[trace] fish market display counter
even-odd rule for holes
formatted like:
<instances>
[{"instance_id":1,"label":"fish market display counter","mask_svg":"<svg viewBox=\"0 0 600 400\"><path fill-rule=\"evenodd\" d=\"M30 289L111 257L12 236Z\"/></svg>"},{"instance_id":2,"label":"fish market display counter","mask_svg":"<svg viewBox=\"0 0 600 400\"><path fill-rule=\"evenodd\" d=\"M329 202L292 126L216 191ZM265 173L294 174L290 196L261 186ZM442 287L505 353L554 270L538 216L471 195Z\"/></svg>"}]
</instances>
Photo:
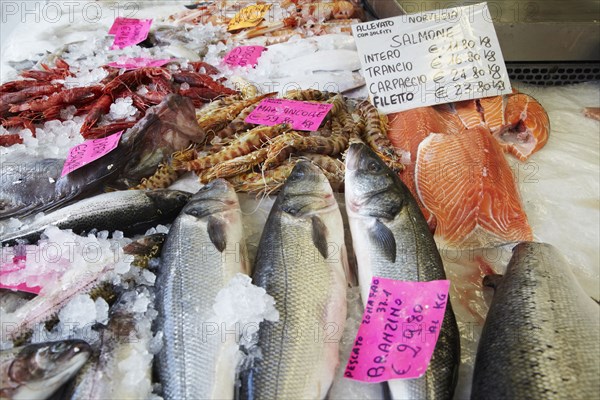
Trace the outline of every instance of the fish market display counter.
<instances>
[{"instance_id":1,"label":"fish market display counter","mask_svg":"<svg viewBox=\"0 0 600 400\"><path fill-rule=\"evenodd\" d=\"M483 286L484 276L505 273L520 287L523 267L538 271L532 252L544 259L549 288L560 280L561 302L587 324L584 312L598 312L585 300L600 299L600 123L597 116L600 96L597 36L598 12L595 2L581 1L565 16L558 2L502 2L489 7L499 12L494 22L515 93L383 114L369 103L363 68L351 26L365 20L430 10L447 2L410 2L381 0L349 1L315 3L301 0L251 8L261 18L237 17L247 27L230 29L241 6L255 6L254 1L191 4L187 1L93 2L62 9L55 19L49 2L2 3L0 127L0 236L3 242L0 277L0 288L1 356L14 361L26 356L9 349L30 343L61 342L51 350L62 356L48 362L44 345L37 347L47 383L55 368L68 371L42 397L65 382L63 398L174 398L211 392L214 398L233 396L235 373L266 362L268 371L253 369L264 399L287 387L301 345L272 366L271 347L256 350L265 336L280 334L277 321L317 309L336 317L335 347L313 340L315 365L305 365L307 379L320 383L302 394L320 399L331 383L328 399L380 399L390 395L388 385L348 379L347 361L357 353L357 338L369 292L364 265L370 253L385 260L384 266L404 258L433 257L424 247L405 253L395 227L383 213L362 228L356 213L390 203L378 200L381 192L419 214L415 241L429 243L428 223L443 263L461 345L455 400L471 397L477 349L492 299L492 290ZM516 70L544 62L551 76L563 62L578 63L575 84L548 87ZM152 25L148 37L131 46L120 46L109 31L116 17L134 18ZM185 352L176 346L181 330L206 328L240 324L248 330L223 340L188 342ZM280 254L305 248L315 252L303 271L282 278ZM392 184L363 203L357 193L386 175ZM486 368L520 371L484 349ZM516 240L550 243L555 249L524 245L507 271ZM523 292L522 305L547 304L543 294ZM205 375L187 386L180 381L186 370ZM12 379L0 393L19 393L25 386ZM501 305L494 304L490 323L503 325ZM558 331L556 351L560 359L569 342ZM356 165L367 168L369 184L360 184ZM493 229L518 221L518 227L492 236ZM553 46L536 45L536 38L558 37ZM392 396L404 397L402 384L390 384ZM269 108L289 107L285 120L280 118ZM571 271L588 296L579 294L567 271ZM320 262L339 251L336 267ZM328 299L321 301L322 287L332 288ZM201 364L181 363L192 354ZM202 327L190 323L192 308ZM484 331L483 344L497 338ZM227 280L211 267L227 270ZM497 278L487 278L486 283L501 286Z\"/></svg>"}]
</instances>

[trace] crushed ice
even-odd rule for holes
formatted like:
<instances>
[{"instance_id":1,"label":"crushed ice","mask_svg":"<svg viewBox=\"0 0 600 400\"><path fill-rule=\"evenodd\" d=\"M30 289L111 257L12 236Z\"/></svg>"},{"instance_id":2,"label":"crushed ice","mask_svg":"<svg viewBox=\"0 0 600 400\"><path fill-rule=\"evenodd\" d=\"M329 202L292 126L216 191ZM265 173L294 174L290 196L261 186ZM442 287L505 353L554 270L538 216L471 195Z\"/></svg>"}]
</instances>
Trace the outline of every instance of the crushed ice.
<instances>
[{"instance_id":1,"label":"crushed ice","mask_svg":"<svg viewBox=\"0 0 600 400\"><path fill-rule=\"evenodd\" d=\"M213 308L216 322L227 331L234 331L238 334L236 340L241 346L236 355L238 369L242 370L252 364L254 359L260 356L260 350L257 345L260 323L264 321L279 321L279 314L275 307L275 302L272 296L268 295L264 289L253 285L249 276L239 273L230 280L227 286L221 289L217 294Z\"/></svg>"},{"instance_id":2,"label":"crushed ice","mask_svg":"<svg viewBox=\"0 0 600 400\"><path fill-rule=\"evenodd\" d=\"M136 117L139 115L139 111L133 105L133 101L131 97L117 98L114 103L110 107L108 118L114 121L119 120L130 120L135 121Z\"/></svg>"}]
</instances>

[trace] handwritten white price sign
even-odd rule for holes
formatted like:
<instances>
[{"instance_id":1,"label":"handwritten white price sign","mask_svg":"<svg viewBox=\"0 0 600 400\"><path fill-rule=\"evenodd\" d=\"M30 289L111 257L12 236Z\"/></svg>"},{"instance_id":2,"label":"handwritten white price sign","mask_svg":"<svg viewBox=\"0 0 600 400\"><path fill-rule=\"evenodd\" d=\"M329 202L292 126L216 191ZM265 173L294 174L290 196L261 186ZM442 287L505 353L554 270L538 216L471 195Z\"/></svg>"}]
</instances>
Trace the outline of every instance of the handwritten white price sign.
<instances>
[{"instance_id":1,"label":"handwritten white price sign","mask_svg":"<svg viewBox=\"0 0 600 400\"><path fill-rule=\"evenodd\" d=\"M419 107L511 93L511 87L490 12L485 2L474 5L407 15L358 24L352 27L369 93L374 106L384 113L397 112Z\"/></svg>"}]
</instances>

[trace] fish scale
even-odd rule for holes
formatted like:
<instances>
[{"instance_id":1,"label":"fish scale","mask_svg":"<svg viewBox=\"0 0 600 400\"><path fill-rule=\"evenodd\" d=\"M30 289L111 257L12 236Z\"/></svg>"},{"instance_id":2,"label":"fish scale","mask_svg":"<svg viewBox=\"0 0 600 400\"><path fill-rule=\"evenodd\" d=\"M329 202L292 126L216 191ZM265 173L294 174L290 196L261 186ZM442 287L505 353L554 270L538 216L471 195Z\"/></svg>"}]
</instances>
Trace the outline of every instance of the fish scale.
<instances>
[{"instance_id":1,"label":"fish scale","mask_svg":"<svg viewBox=\"0 0 600 400\"><path fill-rule=\"evenodd\" d=\"M291 247L283 246L282 250L272 249L273 263L281 265L281 269L276 270L272 280L266 282L265 288L270 295L274 297L276 304L282 305L277 309L282 317L282 322L269 323L260 330L267 335L281 338L281 340L267 342L261 347L265 353L270 353L276 348L282 348L298 363L281 364L279 359L270 357L265 359L257 376L268 374L274 377L274 384L262 392L257 392L257 398L278 398L279 391L286 393L301 393L304 386L302 379L312 365L311 360L318 360L320 349L309 346L314 339L315 325L322 328L327 322L323 305L328 299L328 288L332 283L333 278L327 269L313 263L316 250L310 236L311 228L309 220L296 223L289 221L289 223L281 222L276 228L284 243L293 243L297 240L297 245ZM280 380L279 375L286 375L294 378ZM311 296L306 296L305 290L311 287ZM298 340L286 340L286 335L292 338L298 337ZM257 280L257 285L262 286L263 282ZM279 388L279 383L288 387Z\"/></svg>"},{"instance_id":2,"label":"fish scale","mask_svg":"<svg viewBox=\"0 0 600 400\"><path fill-rule=\"evenodd\" d=\"M575 279L567 262L553 246L544 243L524 242L515 247L505 275L501 277L487 278L496 289L481 336L476 359L472 390L472 399L504 399L527 398L562 399L587 399L596 398L600 389L600 367L598 359L600 353L599 310L598 304L588 297Z\"/></svg>"},{"instance_id":3,"label":"fish scale","mask_svg":"<svg viewBox=\"0 0 600 400\"><path fill-rule=\"evenodd\" d=\"M280 316L278 322L264 322L260 324L258 344L262 357L256 360L251 370L244 379L243 397L259 399L324 398L332 382L335 370L339 363L338 354L338 342L344 327L346 312L346 279L344 275L345 251L341 215L325 177L315 165L305 161L296 165L272 208L260 241L255 267L254 282L275 299L275 304ZM329 249L323 250L322 243Z\"/></svg>"},{"instance_id":4,"label":"fish scale","mask_svg":"<svg viewBox=\"0 0 600 400\"><path fill-rule=\"evenodd\" d=\"M369 282L373 276L404 281L422 281L445 280L446 276L442 266L442 262L433 239L430 234L421 236L418 230L428 229L422 215L418 223L414 213L420 213L416 204L412 202L401 212L405 214L397 218L388 225L391 231L396 233L397 258L395 263L391 263L383 256L384 250L377 242L368 243L373 247L370 258L373 266L371 277L364 277L360 282ZM401 398L406 394L409 399L429 399L448 398L449 390L453 385L454 376L458 357L457 350L458 332L454 331L456 327L456 320L450 303L448 303L445 312L442 330L428 369L425 375L421 378L413 380L401 380L388 382L393 393L398 391L403 394ZM362 296L367 299L369 286L365 284ZM364 272L359 263L359 276Z\"/></svg>"},{"instance_id":5,"label":"fish scale","mask_svg":"<svg viewBox=\"0 0 600 400\"><path fill-rule=\"evenodd\" d=\"M171 190L137 191L123 191L104 193L78 202L42 216L17 230L0 236L0 240L3 245L16 243L17 239L34 241L38 239L44 230L50 226L56 226L61 229L71 229L76 233L88 232L93 229L113 231L121 230L126 234L141 233L147 229L160 223L168 223L173 220L189 199L191 195L186 192Z\"/></svg>"},{"instance_id":6,"label":"fish scale","mask_svg":"<svg viewBox=\"0 0 600 400\"><path fill-rule=\"evenodd\" d=\"M234 356L237 345L231 331L223 331L221 325L215 325L215 316L212 308L217 294L236 274L245 272L245 258L242 245L241 213L237 198L231 186L222 180L216 180L195 195L172 226L161 256L161 275L158 283L159 327L164 333L164 345L158 357L160 377L166 399L205 398L233 398L235 371L236 366ZM224 222L225 246L221 253L209 234L212 217Z\"/></svg>"},{"instance_id":7,"label":"fish scale","mask_svg":"<svg viewBox=\"0 0 600 400\"><path fill-rule=\"evenodd\" d=\"M358 267L358 273L363 303L367 300L373 276L403 281L429 281L446 279L442 261L426 222L409 190L373 151L363 144L352 144L346 158L346 206ZM458 329L450 302L448 302L437 344L425 375L417 379L388 381L393 399L452 399L457 376L460 348Z\"/></svg>"}]
</instances>

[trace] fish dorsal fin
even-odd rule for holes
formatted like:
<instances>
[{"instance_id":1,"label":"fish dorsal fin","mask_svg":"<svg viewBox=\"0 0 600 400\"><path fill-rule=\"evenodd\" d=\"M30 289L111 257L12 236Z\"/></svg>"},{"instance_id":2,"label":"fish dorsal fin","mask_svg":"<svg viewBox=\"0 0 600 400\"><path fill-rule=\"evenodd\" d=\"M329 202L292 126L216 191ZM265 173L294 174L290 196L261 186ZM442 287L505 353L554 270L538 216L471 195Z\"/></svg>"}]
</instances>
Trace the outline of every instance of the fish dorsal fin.
<instances>
[{"instance_id":1,"label":"fish dorsal fin","mask_svg":"<svg viewBox=\"0 0 600 400\"><path fill-rule=\"evenodd\" d=\"M497 289L497 288L501 281L503 277L503 275L497 274L489 274L491 275L487 275L484 277L482 282L483 286L488 287L495 289Z\"/></svg>"},{"instance_id":2,"label":"fish dorsal fin","mask_svg":"<svg viewBox=\"0 0 600 400\"><path fill-rule=\"evenodd\" d=\"M226 224L221 220L217 218L211 216L208 220L207 229L208 234L211 241L216 248L219 252L223 252L226 247L226 233L225 235Z\"/></svg>"},{"instance_id":3,"label":"fish dorsal fin","mask_svg":"<svg viewBox=\"0 0 600 400\"><path fill-rule=\"evenodd\" d=\"M312 239L315 246L319 251L322 256L326 259L328 258L328 248L327 237L328 231L326 226L322 220L317 216L312 216Z\"/></svg>"},{"instance_id":4,"label":"fish dorsal fin","mask_svg":"<svg viewBox=\"0 0 600 400\"><path fill-rule=\"evenodd\" d=\"M369 227L369 234L371 241L375 242L380 245L382 249L382 253L388 261L395 264L396 258L396 244L394 236L391 230L386 226L377 218L375 223Z\"/></svg>"}]
</instances>

